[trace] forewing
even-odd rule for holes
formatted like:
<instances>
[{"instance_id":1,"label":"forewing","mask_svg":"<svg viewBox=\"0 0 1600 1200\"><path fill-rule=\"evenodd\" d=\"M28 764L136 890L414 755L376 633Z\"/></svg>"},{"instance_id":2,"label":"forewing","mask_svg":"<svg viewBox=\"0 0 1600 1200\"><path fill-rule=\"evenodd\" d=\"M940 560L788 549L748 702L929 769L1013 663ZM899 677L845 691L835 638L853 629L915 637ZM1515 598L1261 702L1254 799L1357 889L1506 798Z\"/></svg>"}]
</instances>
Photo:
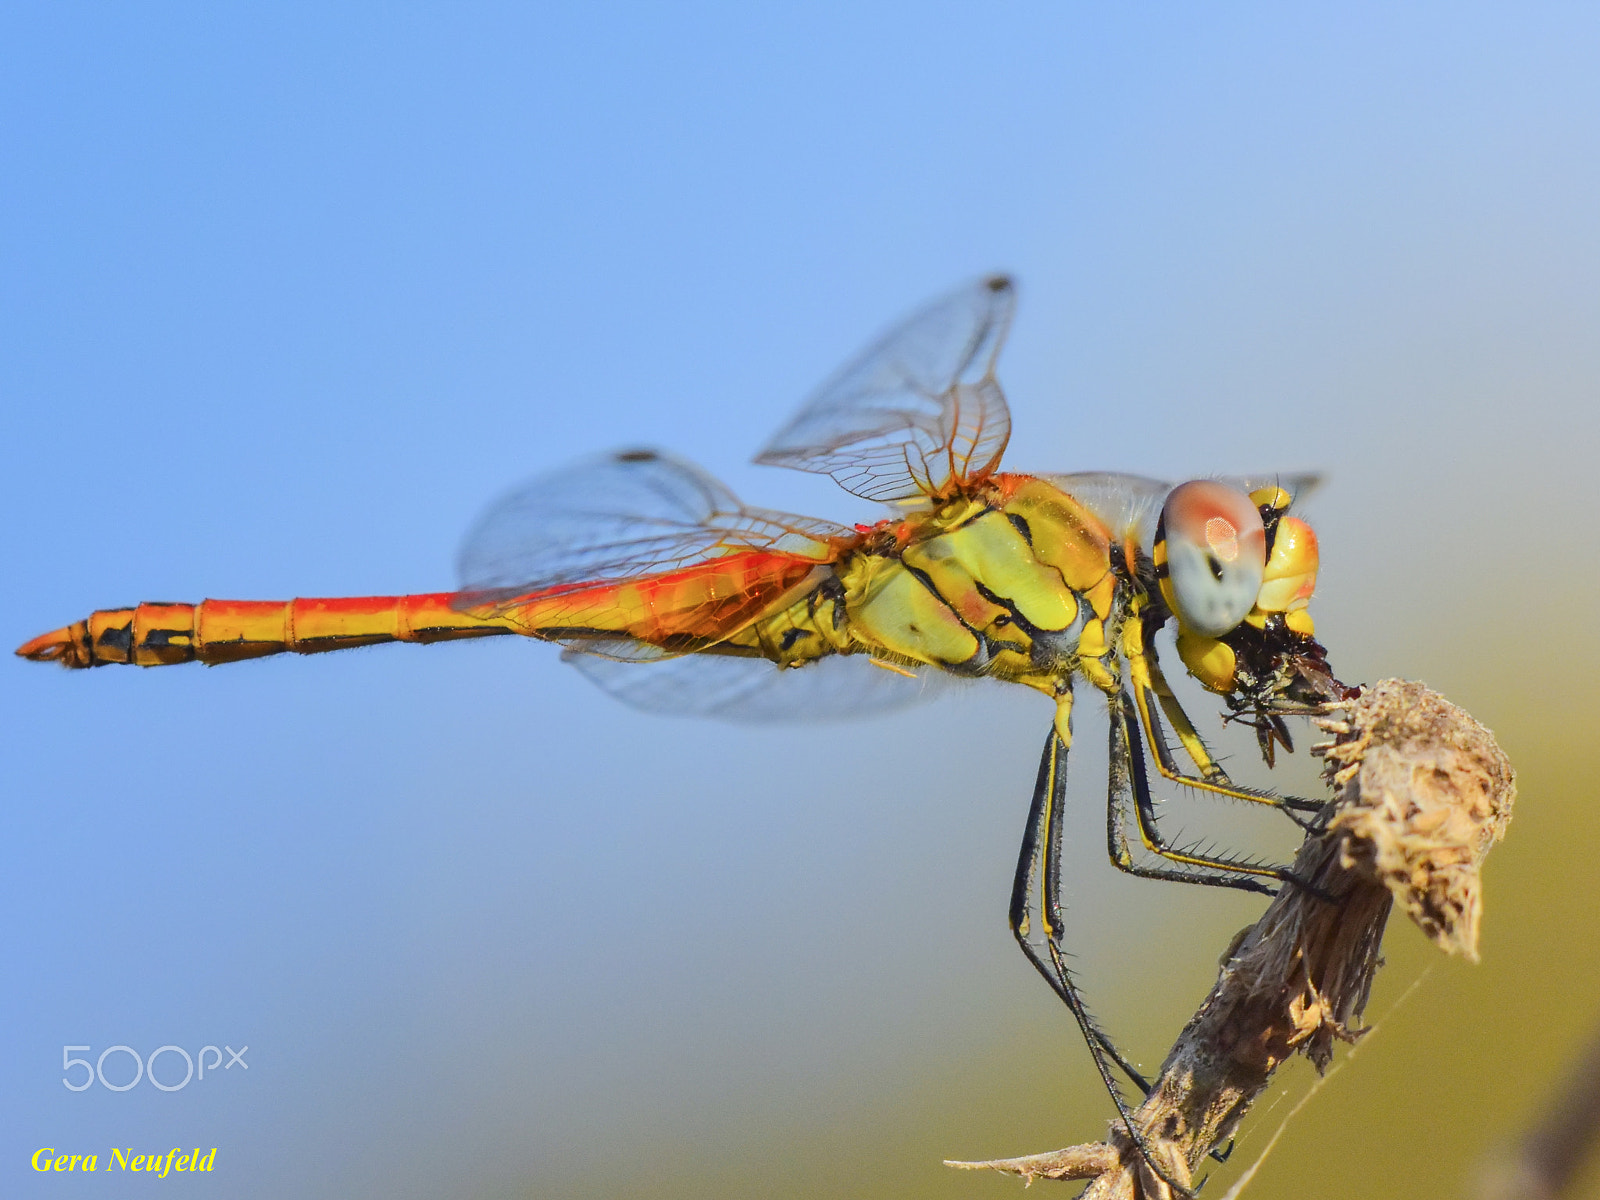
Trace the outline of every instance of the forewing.
<instances>
[{"instance_id":1,"label":"forewing","mask_svg":"<svg viewBox=\"0 0 1600 1200\"><path fill-rule=\"evenodd\" d=\"M1241 476L1222 476L1219 480L1248 494L1262 488L1276 486L1288 492L1296 503L1303 502L1322 482L1322 474L1315 472L1256 474Z\"/></svg>"},{"instance_id":2,"label":"forewing","mask_svg":"<svg viewBox=\"0 0 1600 1200\"><path fill-rule=\"evenodd\" d=\"M838 720L905 707L944 693L952 677L931 667L910 677L895 670L881 668L863 656L834 656L797 668L781 668L764 659L701 653L649 662L626 658L629 648L600 644L572 643L562 656L604 691L637 709L669 715L709 717L741 722L811 721Z\"/></svg>"},{"instance_id":3,"label":"forewing","mask_svg":"<svg viewBox=\"0 0 1600 1200\"><path fill-rule=\"evenodd\" d=\"M817 392L756 458L757 462L830 475L846 490L869 499L893 501L940 493L986 476L997 467L1010 433L1009 411L993 372L1015 306L1012 280L999 275L965 287L933 304L884 337Z\"/></svg>"},{"instance_id":4,"label":"forewing","mask_svg":"<svg viewBox=\"0 0 1600 1200\"><path fill-rule=\"evenodd\" d=\"M1069 474L1045 474L1039 476L1072 495L1102 519L1117 537L1123 537L1132 531L1136 545L1149 549L1153 545L1156 528L1166 496L1175 485L1169 482L1136 475L1113 472L1082 472ZM1297 502L1303 500L1320 482L1321 476L1315 473L1287 473L1277 475L1223 476L1219 481L1246 493L1268 486L1278 486L1289 492Z\"/></svg>"},{"instance_id":5,"label":"forewing","mask_svg":"<svg viewBox=\"0 0 1600 1200\"><path fill-rule=\"evenodd\" d=\"M1048 474L1039 476L1073 496L1098 516L1119 540L1132 531L1136 545L1148 549L1153 543L1155 530L1163 502L1173 485L1168 482L1137 475L1113 472L1083 472L1070 474Z\"/></svg>"},{"instance_id":6,"label":"forewing","mask_svg":"<svg viewBox=\"0 0 1600 1200\"><path fill-rule=\"evenodd\" d=\"M460 608L491 610L537 591L657 575L744 550L765 549L823 562L832 555L832 541L855 534L847 527L815 519L745 508L725 486L687 461L655 450L628 450L593 459L533 479L497 502L473 525L459 554Z\"/></svg>"}]
</instances>

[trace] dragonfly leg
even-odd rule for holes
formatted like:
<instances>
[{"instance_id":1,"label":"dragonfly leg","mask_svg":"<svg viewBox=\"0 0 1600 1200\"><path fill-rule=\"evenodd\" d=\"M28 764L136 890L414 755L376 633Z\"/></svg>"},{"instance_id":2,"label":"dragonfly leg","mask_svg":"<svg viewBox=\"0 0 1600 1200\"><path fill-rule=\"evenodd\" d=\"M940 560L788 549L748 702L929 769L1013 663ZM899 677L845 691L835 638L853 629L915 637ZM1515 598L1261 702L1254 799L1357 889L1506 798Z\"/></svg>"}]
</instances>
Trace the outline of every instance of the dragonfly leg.
<instances>
[{"instance_id":1,"label":"dragonfly leg","mask_svg":"<svg viewBox=\"0 0 1600 1200\"><path fill-rule=\"evenodd\" d=\"M1143 773L1142 755L1134 767L1132 757L1138 750L1128 745L1130 729L1126 711L1118 702L1112 708L1110 744L1111 784L1108 802L1108 856L1117 868L1137 877L1163 879L1194 884L1228 887L1270 894L1274 890L1254 878L1237 874L1232 871L1190 867L1186 869L1143 867L1134 862L1124 830L1124 811L1131 798L1127 784L1133 775ZM1219 1163L1227 1163L1235 1144L1231 1138L1226 1148L1209 1150L1208 1157ZM1119 772L1117 763L1130 763L1130 769ZM1150 1088L1140 1085L1147 1096Z\"/></svg>"},{"instance_id":2,"label":"dragonfly leg","mask_svg":"<svg viewBox=\"0 0 1600 1200\"><path fill-rule=\"evenodd\" d=\"M1326 806L1325 802L1293 796L1284 796L1234 783L1213 757L1176 697L1168 690L1156 667L1157 690L1135 688L1140 724L1155 755L1158 771L1167 779L1181 785L1201 788L1217 794L1274 807L1307 832L1318 826L1318 816ZM1167 742L1160 712L1165 713L1186 753L1201 771L1199 778L1186 773L1179 768ZM1152 704L1152 694L1159 706Z\"/></svg>"},{"instance_id":3,"label":"dragonfly leg","mask_svg":"<svg viewBox=\"0 0 1600 1200\"><path fill-rule=\"evenodd\" d=\"M1124 1056L1090 1014L1081 991L1067 967L1061 943L1060 858L1066 763L1069 747L1070 695L1064 697L1044 749L1019 855L1009 910L1010 926L1025 955L1073 1014L1088 1047L1096 1068L1133 1143L1156 1174L1179 1196L1192 1196L1160 1166L1142 1132L1137 1128L1112 1068L1120 1069L1146 1095L1151 1083ZM1042 947L1034 938L1042 934Z\"/></svg>"},{"instance_id":4,"label":"dragonfly leg","mask_svg":"<svg viewBox=\"0 0 1600 1200\"><path fill-rule=\"evenodd\" d=\"M1229 887L1271 895L1276 891L1265 881L1269 879L1297 884L1301 882L1287 868L1246 860L1210 855L1175 847L1161 834L1146 769L1143 750L1137 735L1135 704L1125 691L1119 691L1109 702L1110 729L1108 807L1108 852L1114 866L1132 875L1203 885ZM1144 848L1176 867L1145 866L1135 862L1124 832L1126 812L1131 805Z\"/></svg>"},{"instance_id":5,"label":"dragonfly leg","mask_svg":"<svg viewBox=\"0 0 1600 1200\"><path fill-rule=\"evenodd\" d=\"M1235 784L1206 745L1165 678L1152 645L1145 648L1142 623L1137 615L1130 618L1123 637L1139 719L1155 758L1158 771L1170 781L1233 798L1278 808L1304 829L1312 825L1296 814L1317 814L1325 808L1324 802L1276 794ZM1181 770L1161 728L1158 706L1172 724L1175 735L1199 773L1191 774Z\"/></svg>"}]
</instances>

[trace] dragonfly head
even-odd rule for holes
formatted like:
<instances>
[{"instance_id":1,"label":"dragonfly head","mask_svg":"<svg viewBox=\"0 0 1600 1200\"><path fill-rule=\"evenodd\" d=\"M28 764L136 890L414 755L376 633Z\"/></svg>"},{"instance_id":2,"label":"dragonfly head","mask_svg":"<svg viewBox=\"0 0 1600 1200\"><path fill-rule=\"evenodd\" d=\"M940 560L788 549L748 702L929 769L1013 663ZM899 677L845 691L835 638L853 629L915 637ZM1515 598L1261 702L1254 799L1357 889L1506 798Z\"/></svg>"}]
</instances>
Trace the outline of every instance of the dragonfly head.
<instances>
[{"instance_id":1,"label":"dragonfly head","mask_svg":"<svg viewBox=\"0 0 1600 1200\"><path fill-rule=\"evenodd\" d=\"M1208 689L1225 697L1236 719L1255 725L1269 763L1275 742L1290 746L1282 715L1308 712L1352 692L1331 675L1325 650L1315 639L1309 604L1316 587L1318 551L1315 533L1302 519L1286 515L1293 498L1282 488L1270 485L1247 494L1218 481L1196 480L1173 489L1164 504L1152 556L1161 595L1178 626L1177 649L1188 671Z\"/></svg>"}]
</instances>

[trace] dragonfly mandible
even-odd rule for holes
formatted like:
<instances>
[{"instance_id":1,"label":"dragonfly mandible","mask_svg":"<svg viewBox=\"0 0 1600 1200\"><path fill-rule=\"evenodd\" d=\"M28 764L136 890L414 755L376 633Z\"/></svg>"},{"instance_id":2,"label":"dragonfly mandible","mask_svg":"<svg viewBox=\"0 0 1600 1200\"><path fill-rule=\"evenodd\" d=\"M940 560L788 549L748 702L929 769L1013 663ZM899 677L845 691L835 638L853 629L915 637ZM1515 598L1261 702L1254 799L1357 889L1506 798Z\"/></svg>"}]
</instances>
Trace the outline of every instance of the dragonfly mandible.
<instances>
[{"instance_id":1,"label":"dragonfly mandible","mask_svg":"<svg viewBox=\"0 0 1600 1200\"><path fill-rule=\"evenodd\" d=\"M1333 676L1308 611L1319 564L1314 532L1289 510L1308 477L1192 481L1175 486L1124 474L1028 475L1000 471L1011 420L994 368L1013 314L1015 289L1008 277L988 277L921 310L843 369L775 436L756 461L830 475L849 493L890 505L890 516L855 527L748 507L695 465L656 450L625 450L535 479L491 507L469 534L460 555L461 591L392 597L160 604L104 610L24 644L17 654L70 667L230 662L290 651L304 654L391 641L427 642L515 633L564 645L566 657L607 690L640 707L729 716L833 715L917 698L924 678L944 673L1020 684L1046 694L1054 705L1014 878L1009 922L1026 955L1073 1013L1130 1134L1144 1151L1111 1067L1149 1086L1093 1020L1063 959L1059 861L1074 687L1079 681L1105 695L1110 713L1109 858L1132 875L1270 892L1287 870L1177 846L1160 830L1145 758L1170 782L1278 808L1304 823L1321 805L1236 785L1213 755L1166 680L1153 637L1171 621L1182 666L1225 705L1227 718L1252 724L1269 767L1277 747L1292 748L1286 720L1349 694ZM1148 855L1136 858L1126 831L1131 822Z\"/></svg>"}]
</instances>

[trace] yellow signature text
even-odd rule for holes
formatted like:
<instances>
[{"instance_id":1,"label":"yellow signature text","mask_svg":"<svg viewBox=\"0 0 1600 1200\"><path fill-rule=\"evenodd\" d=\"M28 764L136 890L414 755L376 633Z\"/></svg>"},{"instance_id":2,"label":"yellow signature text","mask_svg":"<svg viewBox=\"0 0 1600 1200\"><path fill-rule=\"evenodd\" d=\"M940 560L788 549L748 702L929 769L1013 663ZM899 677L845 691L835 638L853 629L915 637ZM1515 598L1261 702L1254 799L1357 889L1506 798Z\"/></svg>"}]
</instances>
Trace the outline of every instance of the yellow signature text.
<instances>
[{"instance_id":1,"label":"yellow signature text","mask_svg":"<svg viewBox=\"0 0 1600 1200\"><path fill-rule=\"evenodd\" d=\"M187 1151L177 1146L164 1153L134 1153L132 1147L124 1148L113 1147L108 1155L107 1169L152 1173L164 1178L169 1172L213 1171L217 1150L215 1146L203 1155L198 1147ZM41 1147L32 1154L31 1165L36 1172L97 1172L99 1155L58 1153L55 1147Z\"/></svg>"}]
</instances>

